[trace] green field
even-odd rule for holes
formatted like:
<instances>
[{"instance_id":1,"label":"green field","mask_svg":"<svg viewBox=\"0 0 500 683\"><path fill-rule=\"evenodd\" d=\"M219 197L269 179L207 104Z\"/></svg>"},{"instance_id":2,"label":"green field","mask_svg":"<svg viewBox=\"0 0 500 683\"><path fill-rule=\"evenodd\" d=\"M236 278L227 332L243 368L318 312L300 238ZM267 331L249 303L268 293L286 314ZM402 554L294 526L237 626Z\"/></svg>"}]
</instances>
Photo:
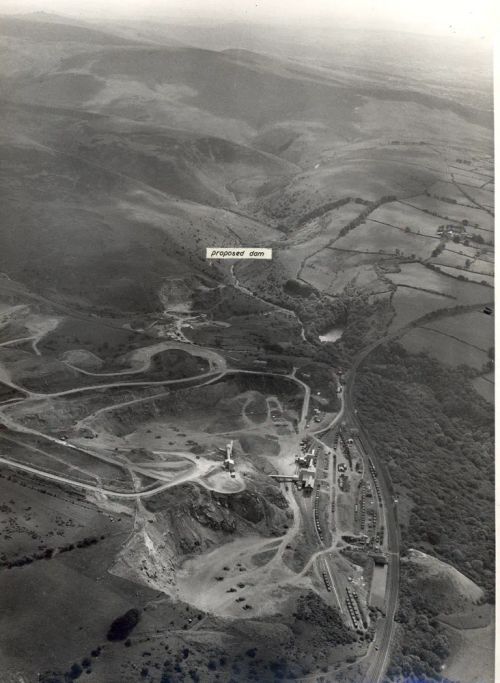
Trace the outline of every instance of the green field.
<instances>
[{"instance_id":1,"label":"green field","mask_svg":"<svg viewBox=\"0 0 500 683\"><path fill-rule=\"evenodd\" d=\"M436 293L431 293L413 288L399 286L392 297L392 305L395 310L395 316L391 324L391 330L396 330L425 315L433 311L452 306L454 302L452 299Z\"/></svg>"},{"instance_id":2,"label":"green field","mask_svg":"<svg viewBox=\"0 0 500 683\"><path fill-rule=\"evenodd\" d=\"M444 266L454 268L460 268L465 270L466 260L472 261L474 250L468 249L472 254L459 253L466 250L467 248L462 249L460 245L456 245L459 247L456 251L447 249L443 250L438 256L431 259L431 262L438 267ZM467 272L463 272L464 276L467 276Z\"/></svg>"},{"instance_id":3,"label":"green field","mask_svg":"<svg viewBox=\"0 0 500 683\"><path fill-rule=\"evenodd\" d=\"M377 222L374 218L377 214L377 210L365 224L360 226L337 241L335 245L337 248L376 254L380 252L394 254L398 251L405 256L415 255L417 257L428 258L438 242L423 235L407 233L402 229ZM383 217L376 220L383 220Z\"/></svg>"},{"instance_id":4,"label":"green field","mask_svg":"<svg viewBox=\"0 0 500 683\"><path fill-rule=\"evenodd\" d=\"M372 219L398 227L404 230L407 227L415 233L437 238L437 229L443 222L441 218L430 215L409 205L413 201L408 199L408 203L404 202L396 202L388 204L378 208L371 216Z\"/></svg>"},{"instance_id":5,"label":"green field","mask_svg":"<svg viewBox=\"0 0 500 683\"><path fill-rule=\"evenodd\" d=\"M389 274L387 277L397 285L401 284L418 289L424 289L432 292L444 294L453 297L457 305L487 302L493 300L493 292L490 288L479 284L462 282L454 278L436 272L418 263L411 263L407 264L402 264L400 273Z\"/></svg>"},{"instance_id":6,"label":"green field","mask_svg":"<svg viewBox=\"0 0 500 683\"><path fill-rule=\"evenodd\" d=\"M471 282L476 282L482 284L487 284L491 286L489 287L493 288L494 282L493 276L481 273L474 272L473 270L464 270L464 269L447 266L441 266L440 269L442 272L451 276L456 277L462 276L467 280ZM492 298L493 296L493 289L492 289Z\"/></svg>"},{"instance_id":7,"label":"green field","mask_svg":"<svg viewBox=\"0 0 500 683\"><path fill-rule=\"evenodd\" d=\"M474 311L469 313L465 313L436 320L426 324L426 326L457 338L465 342L476 346L486 351L493 346L494 340L494 318L480 311Z\"/></svg>"},{"instance_id":8,"label":"green field","mask_svg":"<svg viewBox=\"0 0 500 683\"><path fill-rule=\"evenodd\" d=\"M470 346L447 335L427 328L417 328L405 334L401 341L404 347L409 351L413 353L418 353L424 351L441 362L449 365L456 366L465 364L479 370L484 366L488 359L487 354L483 351Z\"/></svg>"},{"instance_id":9,"label":"green field","mask_svg":"<svg viewBox=\"0 0 500 683\"><path fill-rule=\"evenodd\" d=\"M466 219L474 230L493 231L494 227L494 218L484 210L473 206L464 206L459 203L460 195L467 203L472 204L462 194L458 192L452 197L457 199L457 203L451 203L437 199L433 196L422 195L418 197L407 200L407 203L419 208L437 213L439 217L444 217L436 219L442 224L445 217L448 217L450 221L460 222ZM441 191L433 188L429 191L433 194L443 192L440 196L446 196L446 188L442 187ZM449 187L455 189L453 185Z\"/></svg>"}]
</instances>

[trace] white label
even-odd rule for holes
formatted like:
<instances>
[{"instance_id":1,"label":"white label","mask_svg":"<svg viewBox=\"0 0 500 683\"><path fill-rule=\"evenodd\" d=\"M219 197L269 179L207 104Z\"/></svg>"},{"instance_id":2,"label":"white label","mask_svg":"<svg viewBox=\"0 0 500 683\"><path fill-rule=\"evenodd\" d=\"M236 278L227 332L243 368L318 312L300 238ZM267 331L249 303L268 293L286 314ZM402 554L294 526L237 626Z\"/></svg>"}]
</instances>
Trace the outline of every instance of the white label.
<instances>
[{"instance_id":1,"label":"white label","mask_svg":"<svg viewBox=\"0 0 500 683\"><path fill-rule=\"evenodd\" d=\"M267 248L227 247L222 247L214 248L206 248L206 259L261 259L272 260L272 248Z\"/></svg>"}]
</instances>

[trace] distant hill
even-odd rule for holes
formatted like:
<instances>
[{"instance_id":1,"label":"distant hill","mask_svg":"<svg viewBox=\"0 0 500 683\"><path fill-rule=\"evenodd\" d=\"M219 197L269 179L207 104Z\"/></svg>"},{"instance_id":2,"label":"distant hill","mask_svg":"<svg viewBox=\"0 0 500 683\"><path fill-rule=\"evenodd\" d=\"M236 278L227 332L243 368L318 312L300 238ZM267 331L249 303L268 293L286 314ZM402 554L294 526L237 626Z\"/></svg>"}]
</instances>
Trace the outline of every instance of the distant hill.
<instances>
[{"instance_id":1,"label":"distant hill","mask_svg":"<svg viewBox=\"0 0 500 683\"><path fill-rule=\"evenodd\" d=\"M45 42L57 43L62 42L74 42L105 46L110 45L120 45L129 44L134 42L105 32L81 25L77 25L71 20L54 15L41 12L27 15L2 16L0 23L0 35L20 39L24 41Z\"/></svg>"},{"instance_id":2,"label":"distant hill","mask_svg":"<svg viewBox=\"0 0 500 683\"><path fill-rule=\"evenodd\" d=\"M457 90L454 73L442 77L439 91L431 84L433 69L412 71L406 87L397 58L405 46L397 41L375 71L369 64L353 66L357 47L379 55L381 39L346 33L341 44L324 50L324 59L299 59L304 46L297 43L297 53L285 50L259 52L251 40L229 43L223 35L237 35L238 27L220 29L217 49L173 45L190 37L188 28L141 22L99 27L54 15L37 14L4 18L0 25L0 86L3 171L2 186L4 232L0 270L40 290L82 296L92 306L100 304L151 310L158 304L157 294L163 275L188 271L190 276L219 281L228 276L202 259L204 245L266 244L278 240L309 216L321 217L335 202L352 200L373 201L388 195L412 195L436 180L446 167L431 148L421 148L420 158L403 148L385 147L395 137L412 143L464 139L484 150L489 145L491 110L467 87ZM192 27L192 41L216 47L205 28ZM271 46L269 31L262 31L260 44Z\"/></svg>"}]
</instances>

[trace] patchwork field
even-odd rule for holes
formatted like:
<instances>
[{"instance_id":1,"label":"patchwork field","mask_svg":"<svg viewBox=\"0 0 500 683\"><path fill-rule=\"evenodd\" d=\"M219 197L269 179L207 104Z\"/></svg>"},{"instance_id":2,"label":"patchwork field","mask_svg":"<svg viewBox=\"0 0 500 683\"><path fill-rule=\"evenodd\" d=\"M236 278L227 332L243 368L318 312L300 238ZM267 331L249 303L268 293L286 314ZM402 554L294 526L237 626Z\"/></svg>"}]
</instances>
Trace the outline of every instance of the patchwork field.
<instances>
[{"instance_id":1,"label":"patchwork field","mask_svg":"<svg viewBox=\"0 0 500 683\"><path fill-rule=\"evenodd\" d=\"M380 207L371 215L371 219L397 227L403 230L408 227L412 233L419 234L438 239L437 233L437 229L442 223L442 219L429 214L416 208L412 207L409 201L394 202ZM436 246L438 242L436 241L432 248Z\"/></svg>"},{"instance_id":2,"label":"patchwork field","mask_svg":"<svg viewBox=\"0 0 500 683\"><path fill-rule=\"evenodd\" d=\"M336 209L329 211L317 218L311 219L292 233L289 239L290 244L284 246L280 245L278 254L279 262L288 277L295 277L300 273L302 266L304 270L310 262L314 260L316 254L331 245L335 245L340 231L344 226L357 217L363 208L361 205L351 202Z\"/></svg>"},{"instance_id":3,"label":"patchwork field","mask_svg":"<svg viewBox=\"0 0 500 683\"><path fill-rule=\"evenodd\" d=\"M469 207L474 206L471 202L451 180L441 180L435 183L429 188L429 192L433 201L441 201L448 207L447 211L451 211L456 206L458 211L462 212L462 207ZM416 203L418 199L414 200L412 197L412 203ZM446 211L443 215L449 215Z\"/></svg>"},{"instance_id":4,"label":"patchwork field","mask_svg":"<svg viewBox=\"0 0 500 683\"><path fill-rule=\"evenodd\" d=\"M445 274L447 274L453 277L461 277L468 281L472 282L476 282L482 284L486 284L490 286L493 292L494 279L492 275L488 275L481 273L474 272L471 270L467 270L444 265L445 266L440 266L440 270Z\"/></svg>"},{"instance_id":5,"label":"patchwork field","mask_svg":"<svg viewBox=\"0 0 500 683\"><path fill-rule=\"evenodd\" d=\"M457 252L445 249L440 255L428 261L433 265L440 269L445 267L450 268L457 268L464 271L463 273L464 277L468 275L464 268L468 257Z\"/></svg>"},{"instance_id":6,"label":"patchwork field","mask_svg":"<svg viewBox=\"0 0 500 683\"><path fill-rule=\"evenodd\" d=\"M406 256L413 255L420 258L428 258L438 242L420 235L407 233L402 229L384 224L373 216L377 215L376 211L366 223L352 231L346 236L338 240L334 246L338 248L375 254L379 253L400 254Z\"/></svg>"},{"instance_id":7,"label":"patchwork field","mask_svg":"<svg viewBox=\"0 0 500 683\"><path fill-rule=\"evenodd\" d=\"M460 192L451 197L455 201L444 201L436 198L440 191L444 192L448 189L441 184L437 184L430 191L431 196L423 195L412 198L403 204L408 207L410 206L421 209L420 213L423 213L431 219L437 220L439 225L443 224L444 220L460 223L465 219L468 223L467 229L485 231L494 233L494 218L488 213L472 204L465 205L460 203L460 196L466 201L468 201ZM437 216L430 216L422 211L425 210L437 214ZM485 239L489 239L487 235L483 235ZM450 191L455 187L450 185Z\"/></svg>"},{"instance_id":8,"label":"patchwork field","mask_svg":"<svg viewBox=\"0 0 500 683\"><path fill-rule=\"evenodd\" d=\"M475 259L470 267L471 271L487 275L491 277L494 276L494 264L492 260L490 255L485 255Z\"/></svg>"},{"instance_id":9,"label":"patchwork field","mask_svg":"<svg viewBox=\"0 0 500 683\"><path fill-rule=\"evenodd\" d=\"M493 300L493 292L491 288L475 283L466 283L427 268L423 265L418 263L411 263L407 264L401 264L401 272L388 274L387 277L395 284L442 294L452 297L456 303L451 305L469 304L487 302Z\"/></svg>"},{"instance_id":10,"label":"patchwork field","mask_svg":"<svg viewBox=\"0 0 500 683\"><path fill-rule=\"evenodd\" d=\"M486 261L480 261L476 259L479 253L478 250L462 245L454 245L454 248L448 246L437 256L432 258L429 262L437 266L441 265L451 267L461 268L468 271L474 271L478 270L475 264L479 263L491 268L491 264ZM464 276L467 276L467 272L463 272Z\"/></svg>"},{"instance_id":11,"label":"patchwork field","mask_svg":"<svg viewBox=\"0 0 500 683\"><path fill-rule=\"evenodd\" d=\"M431 328L442 333L461 340L465 343L478 347L486 352L493 346L494 338L494 318L490 315L485 314L483 311L472 311L474 312L465 313L436 320L426 324L426 328Z\"/></svg>"},{"instance_id":12,"label":"patchwork field","mask_svg":"<svg viewBox=\"0 0 500 683\"><path fill-rule=\"evenodd\" d=\"M477 370L482 369L488 360L487 352L464 343L446 334L441 333L426 327L413 329L404 335L401 340L404 347L409 351L413 353L418 353L424 351L436 358L443 363L458 366L456 365L466 364Z\"/></svg>"},{"instance_id":13,"label":"patchwork field","mask_svg":"<svg viewBox=\"0 0 500 683\"><path fill-rule=\"evenodd\" d=\"M494 195L492 191L484 189L480 189L479 184L472 187L461 181L458 181L458 186L466 196L471 198L476 205L492 211L494 206Z\"/></svg>"},{"instance_id":14,"label":"patchwork field","mask_svg":"<svg viewBox=\"0 0 500 683\"><path fill-rule=\"evenodd\" d=\"M398 286L392 297L391 303L395 310L395 314L390 329L394 330L402 328L414 320L419 318L435 310L449 307L454 305L454 300L447 296L441 294L429 292L415 288L402 286Z\"/></svg>"}]
</instances>

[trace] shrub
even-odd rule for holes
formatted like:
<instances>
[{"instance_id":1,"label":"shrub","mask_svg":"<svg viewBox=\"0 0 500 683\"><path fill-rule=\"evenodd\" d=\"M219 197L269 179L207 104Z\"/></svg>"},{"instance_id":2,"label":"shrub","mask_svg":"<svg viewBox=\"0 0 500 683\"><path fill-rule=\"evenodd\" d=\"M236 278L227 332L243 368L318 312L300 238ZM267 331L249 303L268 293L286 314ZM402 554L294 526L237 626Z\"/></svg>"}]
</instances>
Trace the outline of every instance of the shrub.
<instances>
[{"instance_id":1,"label":"shrub","mask_svg":"<svg viewBox=\"0 0 500 683\"><path fill-rule=\"evenodd\" d=\"M140 612L136 609L130 609L123 615L114 620L111 625L107 634L107 639L110 641L122 641L127 639L130 634L139 622L140 618Z\"/></svg>"}]
</instances>

